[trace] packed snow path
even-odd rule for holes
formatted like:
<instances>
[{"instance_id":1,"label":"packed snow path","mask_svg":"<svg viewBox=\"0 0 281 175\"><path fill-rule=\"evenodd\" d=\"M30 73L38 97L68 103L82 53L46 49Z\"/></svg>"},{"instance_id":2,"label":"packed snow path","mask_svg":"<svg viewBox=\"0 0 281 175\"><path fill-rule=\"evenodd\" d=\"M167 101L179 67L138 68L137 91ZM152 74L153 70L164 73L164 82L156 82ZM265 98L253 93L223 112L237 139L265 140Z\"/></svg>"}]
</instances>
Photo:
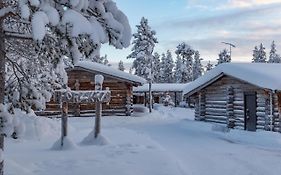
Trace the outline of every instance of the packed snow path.
<instances>
[{"instance_id":1,"label":"packed snow path","mask_svg":"<svg viewBox=\"0 0 281 175\"><path fill-rule=\"evenodd\" d=\"M72 141L78 145L75 149L66 151L54 151L49 149L59 136L59 128L53 127L58 133L56 137L52 131L49 137L46 133L44 137L39 134L38 139L8 140L6 147L6 175L44 175L55 174L66 175L89 174L109 175L113 174L132 175L212 175L251 175L249 174L262 175L266 174L275 175L280 174L281 170L281 134L268 132L248 132L233 130L229 133L225 133L212 130L212 124L193 121L193 111L187 109L158 107L158 111L156 111L143 117L104 117L102 121L103 126L102 130L102 134L109 140L109 144L102 146L82 146L78 144L89 133L93 127L94 118L72 118L70 121L70 134ZM58 120L53 123L60 124Z\"/></svg>"}]
</instances>

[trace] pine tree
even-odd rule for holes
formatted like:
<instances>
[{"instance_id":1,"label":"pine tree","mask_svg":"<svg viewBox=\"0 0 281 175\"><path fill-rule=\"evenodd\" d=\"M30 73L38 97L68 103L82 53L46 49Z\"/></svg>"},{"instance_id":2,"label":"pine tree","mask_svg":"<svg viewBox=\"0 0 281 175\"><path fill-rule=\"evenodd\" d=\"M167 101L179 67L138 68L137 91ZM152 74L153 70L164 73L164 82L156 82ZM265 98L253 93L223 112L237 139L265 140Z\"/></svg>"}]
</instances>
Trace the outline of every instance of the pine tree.
<instances>
[{"instance_id":1,"label":"pine tree","mask_svg":"<svg viewBox=\"0 0 281 175\"><path fill-rule=\"evenodd\" d=\"M122 60L121 59L118 65L118 69L122 71L126 70L125 69L124 64Z\"/></svg>"},{"instance_id":2,"label":"pine tree","mask_svg":"<svg viewBox=\"0 0 281 175\"><path fill-rule=\"evenodd\" d=\"M269 58L268 63L280 63L281 62L280 55L277 54L276 51L277 53L275 42L273 41L271 45L271 48Z\"/></svg>"},{"instance_id":3,"label":"pine tree","mask_svg":"<svg viewBox=\"0 0 281 175\"><path fill-rule=\"evenodd\" d=\"M88 60L98 63L103 64L108 66L112 66L111 65L109 62L107 57L108 57L106 53L104 56L100 56L98 55L93 57L89 59L85 59ZM82 58L81 60L83 60Z\"/></svg>"},{"instance_id":4,"label":"pine tree","mask_svg":"<svg viewBox=\"0 0 281 175\"><path fill-rule=\"evenodd\" d=\"M166 79L165 64L166 60L165 62L166 58L166 54L164 53L163 52L161 56L160 69L160 81L158 82L163 83L164 83Z\"/></svg>"},{"instance_id":5,"label":"pine tree","mask_svg":"<svg viewBox=\"0 0 281 175\"><path fill-rule=\"evenodd\" d=\"M259 55L259 51L257 46L256 45L253 51L253 57L252 62L257 62Z\"/></svg>"},{"instance_id":6,"label":"pine tree","mask_svg":"<svg viewBox=\"0 0 281 175\"><path fill-rule=\"evenodd\" d=\"M161 78L162 76L161 81L163 83L172 83L174 82L173 71L174 67L174 63L171 52L168 50L165 55L164 53L162 56L161 67Z\"/></svg>"},{"instance_id":7,"label":"pine tree","mask_svg":"<svg viewBox=\"0 0 281 175\"><path fill-rule=\"evenodd\" d=\"M195 51L194 57L193 68L193 80L195 80L200 77L203 73L203 64L202 66L201 61L204 59L200 58L200 54L199 51Z\"/></svg>"},{"instance_id":8,"label":"pine tree","mask_svg":"<svg viewBox=\"0 0 281 175\"><path fill-rule=\"evenodd\" d=\"M206 71L207 71L211 70L213 67L213 63L212 65L210 61L209 60L206 66L205 65Z\"/></svg>"},{"instance_id":9,"label":"pine tree","mask_svg":"<svg viewBox=\"0 0 281 175\"><path fill-rule=\"evenodd\" d=\"M176 83L180 83L184 82L183 77L182 77L184 73L183 74L183 70L185 66L184 66L181 58L178 54L177 56L176 62L175 65L176 63L174 74L175 81Z\"/></svg>"},{"instance_id":10,"label":"pine tree","mask_svg":"<svg viewBox=\"0 0 281 175\"><path fill-rule=\"evenodd\" d=\"M261 42L259 49L258 50L256 46L253 52L253 62L256 63L264 63L268 62L266 60L266 55L265 48Z\"/></svg>"},{"instance_id":11,"label":"pine tree","mask_svg":"<svg viewBox=\"0 0 281 175\"><path fill-rule=\"evenodd\" d=\"M160 56L156 51L153 56L153 66L152 70L153 76L153 82L155 83L159 83L161 80L161 65Z\"/></svg>"},{"instance_id":12,"label":"pine tree","mask_svg":"<svg viewBox=\"0 0 281 175\"><path fill-rule=\"evenodd\" d=\"M153 29L152 31L151 28L148 24L148 20L143 17L141 20L140 25L137 25L137 31L133 36L134 39L133 44L132 53L126 58L131 58L135 59L133 62L133 67L135 70L135 75L141 76L142 77L146 79L149 79L149 73L148 69L152 68L151 67L151 62L153 58L153 51L156 43L158 43L156 36L155 38L156 33Z\"/></svg>"},{"instance_id":13,"label":"pine tree","mask_svg":"<svg viewBox=\"0 0 281 175\"><path fill-rule=\"evenodd\" d=\"M227 63L231 62L231 58L227 50L225 49L219 53L219 58L217 59L218 61L217 65L224 63Z\"/></svg>"},{"instance_id":14,"label":"pine tree","mask_svg":"<svg viewBox=\"0 0 281 175\"><path fill-rule=\"evenodd\" d=\"M182 43L177 46L177 50L174 52L178 55L177 56L181 57L182 62L183 66L181 70L181 77L182 79L180 83L186 83L192 81L192 76L193 70L192 72L193 59L194 51L190 46L185 43Z\"/></svg>"}]
</instances>

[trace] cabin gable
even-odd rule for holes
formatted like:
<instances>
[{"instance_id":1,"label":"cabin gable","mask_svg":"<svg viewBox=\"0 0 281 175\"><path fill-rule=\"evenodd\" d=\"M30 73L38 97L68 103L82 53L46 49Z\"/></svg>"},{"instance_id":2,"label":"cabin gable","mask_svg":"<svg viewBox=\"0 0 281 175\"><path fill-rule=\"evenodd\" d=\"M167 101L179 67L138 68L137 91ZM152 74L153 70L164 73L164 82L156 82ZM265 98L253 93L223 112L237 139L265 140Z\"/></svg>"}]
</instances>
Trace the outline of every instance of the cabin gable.
<instances>
[{"instance_id":1,"label":"cabin gable","mask_svg":"<svg viewBox=\"0 0 281 175\"><path fill-rule=\"evenodd\" d=\"M250 93L255 93L255 103L251 102L252 105L255 106L256 120L256 129L270 130L272 124L272 129L279 132L279 110L280 102L278 100L278 93L272 93L269 90L258 87L246 82L230 76L224 75L208 85L194 93L191 98L195 105L195 119L204 121L209 122L214 122L224 124L231 128L246 129L246 125L248 121L245 111L246 110L245 105L245 94ZM273 114L273 121L271 121L271 114Z\"/></svg>"},{"instance_id":2,"label":"cabin gable","mask_svg":"<svg viewBox=\"0 0 281 175\"><path fill-rule=\"evenodd\" d=\"M111 92L111 98L110 102L102 105L103 113L106 115L131 115L132 111L133 99L133 94L132 90L134 83L129 81L123 81L122 79L116 78L112 76L102 74L97 72L84 70L70 69L72 70L67 70L68 78L68 87L72 90L95 90L94 78L96 74L100 74L104 76L103 89L109 88ZM74 103L69 103L69 113L78 116L83 115L89 113L95 113L95 103L78 103L80 104ZM55 100L53 100L47 104L47 108L44 112L44 114L48 115L48 113L52 114L56 113L60 113L60 108L59 104L55 103ZM57 98L54 95L53 98Z\"/></svg>"}]
</instances>

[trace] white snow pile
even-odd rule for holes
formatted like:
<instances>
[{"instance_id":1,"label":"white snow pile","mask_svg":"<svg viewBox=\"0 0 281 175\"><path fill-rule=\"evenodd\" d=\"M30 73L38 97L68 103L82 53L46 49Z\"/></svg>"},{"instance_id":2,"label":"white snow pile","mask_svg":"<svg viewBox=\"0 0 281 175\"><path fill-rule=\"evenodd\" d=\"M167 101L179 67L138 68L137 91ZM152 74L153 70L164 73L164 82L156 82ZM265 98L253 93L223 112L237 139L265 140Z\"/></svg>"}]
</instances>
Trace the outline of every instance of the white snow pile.
<instances>
[{"instance_id":1,"label":"white snow pile","mask_svg":"<svg viewBox=\"0 0 281 175\"><path fill-rule=\"evenodd\" d=\"M15 115L13 116L14 120L14 127L15 125L14 131L16 132L16 136L22 139L35 140L41 140L41 139L53 136L60 132L60 125L59 121L52 119L41 117L36 116L34 113L28 113L28 114L18 109L15 110Z\"/></svg>"},{"instance_id":2,"label":"white snow pile","mask_svg":"<svg viewBox=\"0 0 281 175\"><path fill-rule=\"evenodd\" d=\"M6 175L54 175L58 174L73 175L89 175L96 171L100 175L109 175L113 174L128 175L187 175L191 174L200 175L248 175L252 174L259 175L279 175L281 171L280 161L281 145L281 137L280 133L276 133L263 131L259 132L250 132L238 130L232 130L228 133L216 132L212 131L212 124L203 122L193 121L194 117L194 111L189 109L183 108L166 107L158 105L152 113L142 117L123 117L119 116L103 117L102 128L102 133L110 140L110 144L102 146L80 146L75 149L68 151L50 151L49 146L53 143L53 139L45 139L32 141L16 142L11 139L6 139L5 158L5 171ZM93 118L70 118L69 123L74 129L69 131L69 135L73 139L73 143L79 143L84 136L92 131ZM57 135L52 138L57 140Z\"/></svg>"},{"instance_id":3,"label":"white snow pile","mask_svg":"<svg viewBox=\"0 0 281 175\"><path fill-rule=\"evenodd\" d=\"M230 130L226 125L214 124L213 123L212 130L212 131L216 131L226 133L226 132L230 132Z\"/></svg>"},{"instance_id":4,"label":"white snow pile","mask_svg":"<svg viewBox=\"0 0 281 175\"><path fill-rule=\"evenodd\" d=\"M89 135L84 138L80 144L83 145L100 145L100 146L109 144L109 140L100 134L99 134L97 138L95 138L95 134L94 130L90 132Z\"/></svg>"},{"instance_id":5,"label":"white snow pile","mask_svg":"<svg viewBox=\"0 0 281 175\"><path fill-rule=\"evenodd\" d=\"M149 109L143 105L139 105L135 104L133 106L133 112L132 116L137 117L139 117L147 115L149 111Z\"/></svg>"},{"instance_id":6,"label":"white snow pile","mask_svg":"<svg viewBox=\"0 0 281 175\"><path fill-rule=\"evenodd\" d=\"M60 138L55 142L51 148L51 150L57 150L55 151L64 150L72 150L77 148L76 144L68 137L64 137L63 140L63 145L62 142L61 138Z\"/></svg>"}]
</instances>

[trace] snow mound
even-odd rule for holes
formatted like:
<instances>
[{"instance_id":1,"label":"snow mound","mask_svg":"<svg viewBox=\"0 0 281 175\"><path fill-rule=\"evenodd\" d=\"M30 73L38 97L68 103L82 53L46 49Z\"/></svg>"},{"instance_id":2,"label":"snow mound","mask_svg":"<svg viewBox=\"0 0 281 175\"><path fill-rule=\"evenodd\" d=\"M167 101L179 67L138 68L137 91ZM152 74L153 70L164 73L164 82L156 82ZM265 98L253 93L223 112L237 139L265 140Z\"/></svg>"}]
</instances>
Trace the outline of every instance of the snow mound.
<instances>
[{"instance_id":1,"label":"snow mound","mask_svg":"<svg viewBox=\"0 0 281 175\"><path fill-rule=\"evenodd\" d=\"M93 131L89 133L89 135L82 140L81 145L98 145L102 146L104 145L108 145L109 143L108 139L103 136L99 134L97 138L95 138L95 132Z\"/></svg>"},{"instance_id":2,"label":"snow mound","mask_svg":"<svg viewBox=\"0 0 281 175\"><path fill-rule=\"evenodd\" d=\"M36 116L36 114L32 112L30 113L26 113L22 111L19 109L15 109L14 120L14 130L16 133L16 137L23 139L34 140L40 140L44 138L54 136L60 133L60 123L54 119L44 118L46 117L40 117Z\"/></svg>"},{"instance_id":3,"label":"snow mound","mask_svg":"<svg viewBox=\"0 0 281 175\"><path fill-rule=\"evenodd\" d=\"M132 116L135 117L141 117L147 115L149 111L148 108L143 105L134 105L133 108L133 112Z\"/></svg>"},{"instance_id":4,"label":"snow mound","mask_svg":"<svg viewBox=\"0 0 281 175\"><path fill-rule=\"evenodd\" d=\"M51 150L57 150L55 151L64 150L71 150L76 149L77 146L76 145L69 137L64 137L63 142L63 147L61 144L61 138L60 138L55 142L51 148Z\"/></svg>"},{"instance_id":5,"label":"snow mound","mask_svg":"<svg viewBox=\"0 0 281 175\"><path fill-rule=\"evenodd\" d=\"M230 132L230 129L227 127L223 125L216 124L212 125L212 126L211 130L214 131L226 133L226 132Z\"/></svg>"}]
</instances>

